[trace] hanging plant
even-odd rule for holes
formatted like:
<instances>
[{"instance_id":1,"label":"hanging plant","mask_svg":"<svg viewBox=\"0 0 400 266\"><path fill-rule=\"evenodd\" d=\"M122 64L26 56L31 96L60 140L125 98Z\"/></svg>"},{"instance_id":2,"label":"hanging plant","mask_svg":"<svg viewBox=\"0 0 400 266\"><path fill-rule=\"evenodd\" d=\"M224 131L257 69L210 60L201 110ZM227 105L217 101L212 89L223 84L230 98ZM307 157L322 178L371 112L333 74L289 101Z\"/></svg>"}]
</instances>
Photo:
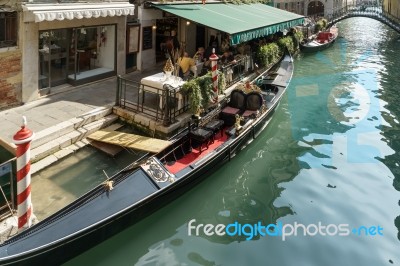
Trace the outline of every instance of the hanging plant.
<instances>
[{"instance_id":1,"label":"hanging plant","mask_svg":"<svg viewBox=\"0 0 400 266\"><path fill-rule=\"evenodd\" d=\"M289 37L285 37L278 40L278 44L282 52L285 48L287 48L289 52L293 54L295 50L293 40L292 38L288 36Z\"/></svg>"},{"instance_id":2,"label":"hanging plant","mask_svg":"<svg viewBox=\"0 0 400 266\"><path fill-rule=\"evenodd\" d=\"M222 72L218 70L218 89L220 94L223 94L224 90L225 92L226 86L226 81L225 76Z\"/></svg>"},{"instance_id":3,"label":"hanging plant","mask_svg":"<svg viewBox=\"0 0 400 266\"><path fill-rule=\"evenodd\" d=\"M214 93L213 92L213 84L211 76L211 75L208 75L208 74L201 77L199 77L195 79L199 86L202 99L201 104L203 109L206 109L208 106L213 97Z\"/></svg>"},{"instance_id":4,"label":"hanging plant","mask_svg":"<svg viewBox=\"0 0 400 266\"><path fill-rule=\"evenodd\" d=\"M226 88L226 82L225 75L219 70L217 70L218 79L218 90L219 94L223 94ZM202 77L206 77L209 81L211 83L212 83L212 72L210 71L205 75ZM211 89L213 89L213 85L211 84Z\"/></svg>"},{"instance_id":5,"label":"hanging plant","mask_svg":"<svg viewBox=\"0 0 400 266\"><path fill-rule=\"evenodd\" d=\"M299 48L299 44L303 41L304 37L302 32L300 31L294 31L292 36L292 40L294 45L294 48L297 49Z\"/></svg>"},{"instance_id":6,"label":"hanging plant","mask_svg":"<svg viewBox=\"0 0 400 266\"><path fill-rule=\"evenodd\" d=\"M202 106L202 97L199 84L198 83L195 78L192 80L188 81L183 84L180 90L182 94L190 96L189 97L189 107L190 111L194 114L198 112L198 111Z\"/></svg>"},{"instance_id":7,"label":"hanging plant","mask_svg":"<svg viewBox=\"0 0 400 266\"><path fill-rule=\"evenodd\" d=\"M211 76L211 71L202 77L198 77L187 82L183 84L180 90L182 94L189 96L189 107L192 113L197 113L199 109L206 109L213 99L214 95L213 88L213 84Z\"/></svg>"},{"instance_id":8,"label":"hanging plant","mask_svg":"<svg viewBox=\"0 0 400 266\"><path fill-rule=\"evenodd\" d=\"M274 42L262 46L258 48L257 54L258 60L261 62L262 66L267 66L273 63L278 59L280 54L281 54L280 47Z\"/></svg>"}]
</instances>

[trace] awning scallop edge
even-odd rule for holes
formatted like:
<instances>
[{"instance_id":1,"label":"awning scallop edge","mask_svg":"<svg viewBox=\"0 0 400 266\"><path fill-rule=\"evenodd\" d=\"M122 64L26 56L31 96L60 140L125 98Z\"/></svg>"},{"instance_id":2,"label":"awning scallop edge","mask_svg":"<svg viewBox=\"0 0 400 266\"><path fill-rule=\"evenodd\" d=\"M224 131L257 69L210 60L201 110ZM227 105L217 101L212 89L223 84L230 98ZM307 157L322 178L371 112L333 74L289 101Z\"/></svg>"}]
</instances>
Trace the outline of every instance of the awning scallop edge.
<instances>
[{"instance_id":1,"label":"awning scallop edge","mask_svg":"<svg viewBox=\"0 0 400 266\"><path fill-rule=\"evenodd\" d=\"M59 20L57 21L88 18L111 17L117 16L121 16L134 15L134 5L127 3L118 3L116 4L97 4L63 5L57 5L53 6L47 5L46 6L40 5L27 5L24 7L24 11L33 14L35 22L52 21Z\"/></svg>"}]
</instances>

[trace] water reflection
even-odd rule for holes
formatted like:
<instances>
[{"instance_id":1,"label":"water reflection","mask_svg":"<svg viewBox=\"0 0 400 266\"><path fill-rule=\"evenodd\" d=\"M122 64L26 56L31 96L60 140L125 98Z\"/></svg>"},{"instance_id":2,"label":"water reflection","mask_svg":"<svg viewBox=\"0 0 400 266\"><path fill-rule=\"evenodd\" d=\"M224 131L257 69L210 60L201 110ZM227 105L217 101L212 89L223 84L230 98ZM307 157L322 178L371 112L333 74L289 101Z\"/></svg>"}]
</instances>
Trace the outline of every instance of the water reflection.
<instances>
[{"instance_id":1,"label":"water reflection","mask_svg":"<svg viewBox=\"0 0 400 266\"><path fill-rule=\"evenodd\" d=\"M385 130L381 131L388 122L382 110L384 103L380 96L394 88L381 83L381 73L385 73L385 64L389 59L382 61L379 49L389 39L380 37L389 30L379 31L378 36L370 36L364 43L353 37L354 29L360 27L366 28L365 20L356 21L353 25L346 21L341 26L343 37L338 45L320 55L311 55L301 63L310 64L309 68L305 67L298 71L293 83L296 89L289 93L289 104L292 114L292 123L298 126L293 128L295 138L309 145L310 149L298 159L310 167L303 170L291 183L285 184L284 200L276 201L285 205L289 202L294 202L292 209L300 217L287 217L286 222L302 221L308 223L323 221L327 223L338 223L345 222L354 226L367 223L384 225L386 239L349 239L345 246L351 247L354 255L364 259L357 261L358 266L364 262L375 266L396 258L396 249L400 245L392 239L399 236L398 199L399 195L392 190L389 181L399 177L397 170L386 161L395 155L398 163L399 146L387 144L394 140L393 136L385 136ZM320 265L332 265L323 257L315 256L307 261L314 266L320 258ZM316 251L321 251L329 246L326 241L317 241ZM352 259L348 257L335 260L335 264L348 264ZM335 246L345 245L340 239L334 239ZM363 254L365 249L371 250L373 246L375 250L367 255ZM310 65L318 65L320 62L317 73ZM349 52L345 54L340 53L343 48ZM335 247L335 254L343 254ZM340 60L327 60L333 57L340 58ZM307 112L295 112L301 108ZM398 127L398 122L390 127ZM295 238L295 242L305 241ZM395 62L400 62L398 55ZM397 128L393 132L400 133ZM317 116L311 113L318 112ZM398 113L392 116L398 117ZM385 199L381 198L384 193Z\"/></svg>"},{"instance_id":2,"label":"water reflection","mask_svg":"<svg viewBox=\"0 0 400 266\"><path fill-rule=\"evenodd\" d=\"M398 52L400 48L399 36L390 32L386 39L389 44L381 44L381 64L386 67L379 72L381 86L379 92L379 96L382 101L382 106L381 110L382 116L386 123L382 124L379 128L381 130L382 140L390 147L394 150L395 153L379 158L390 170L393 174L393 187L400 192L400 141L398 137L400 133L399 116L400 118L400 107L398 103L400 99L398 88L398 84L400 83L400 76L398 70L400 67L400 57ZM400 215L395 218L394 223L398 230L397 237L400 241ZM400 199L398 204L400 207Z\"/></svg>"}]
</instances>

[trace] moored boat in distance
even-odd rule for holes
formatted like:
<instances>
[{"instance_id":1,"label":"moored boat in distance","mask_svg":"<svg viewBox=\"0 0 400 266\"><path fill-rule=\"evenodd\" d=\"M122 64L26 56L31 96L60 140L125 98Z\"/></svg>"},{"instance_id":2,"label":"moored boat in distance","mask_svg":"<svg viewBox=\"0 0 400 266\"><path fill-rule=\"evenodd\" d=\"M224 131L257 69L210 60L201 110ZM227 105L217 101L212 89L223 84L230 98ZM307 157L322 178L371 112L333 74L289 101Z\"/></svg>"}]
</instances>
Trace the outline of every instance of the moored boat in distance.
<instances>
[{"instance_id":1,"label":"moored boat in distance","mask_svg":"<svg viewBox=\"0 0 400 266\"><path fill-rule=\"evenodd\" d=\"M320 51L329 47L334 43L338 36L338 28L334 25L331 27L326 31L319 32L319 33L310 40L306 42L300 43L300 49L305 52L313 52Z\"/></svg>"},{"instance_id":2,"label":"moored boat in distance","mask_svg":"<svg viewBox=\"0 0 400 266\"><path fill-rule=\"evenodd\" d=\"M293 60L289 54L284 54L281 60L266 72L260 75L250 83L240 84L230 93L230 100L212 108L201 117L196 117L196 123L193 123L172 138L169 146L156 154L143 157L107 180L104 184L98 186L59 211L0 245L0 265L58 265L74 257L142 219L179 196L208 176L217 167L226 162L261 133L266 127L274 111L285 92L293 73Z\"/></svg>"}]
</instances>

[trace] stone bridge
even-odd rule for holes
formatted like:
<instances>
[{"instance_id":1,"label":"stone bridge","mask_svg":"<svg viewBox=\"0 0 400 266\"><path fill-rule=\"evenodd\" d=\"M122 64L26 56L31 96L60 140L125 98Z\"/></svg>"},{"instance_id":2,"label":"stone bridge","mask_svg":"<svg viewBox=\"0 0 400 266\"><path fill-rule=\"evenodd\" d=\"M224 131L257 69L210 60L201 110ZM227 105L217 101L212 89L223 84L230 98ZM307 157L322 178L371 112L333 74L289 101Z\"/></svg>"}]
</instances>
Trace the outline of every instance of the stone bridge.
<instances>
[{"instance_id":1,"label":"stone bridge","mask_svg":"<svg viewBox=\"0 0 400 266\"><path fill-rule=\"evenodd\" d=\"M374 19L379 21L387 25L399 33L400 33L400 19L399 19L384 11L382 9L380 6L366 5L349 5L351 6L346 6L340 10L335 12L327 17L328 21L328 25L330 26L342 20L353 17L366 17Z\"/></svg>"}]
</instances>

